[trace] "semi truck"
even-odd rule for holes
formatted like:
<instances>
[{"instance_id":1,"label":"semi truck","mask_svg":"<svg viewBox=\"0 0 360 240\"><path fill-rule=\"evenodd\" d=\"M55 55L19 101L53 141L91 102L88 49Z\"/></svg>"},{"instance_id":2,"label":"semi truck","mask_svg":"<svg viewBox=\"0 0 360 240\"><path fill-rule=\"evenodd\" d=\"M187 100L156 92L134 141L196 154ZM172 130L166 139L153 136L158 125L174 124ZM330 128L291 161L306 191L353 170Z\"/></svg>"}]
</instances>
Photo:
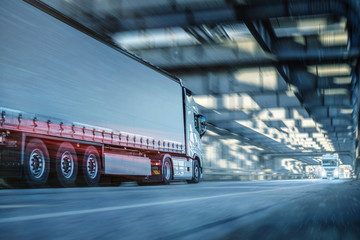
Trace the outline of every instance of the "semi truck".
<instances>
[{"instance_id":1,"label":"semi truck","mask_svg":"<svg viewBox=\"0 0 360 240\"><path fill-rule=\"evenodd\" d=\"M323 179L332 178L338 179L339 177L339 169L340 163L339 158L337 154L327 154L322 156L321 164L322 168L322 172L321 176Z\"/></svg>"},{"instance_id":2,"label":"semi truck","mask_svg":"<svg viewBox=\"0 0 360 240\"><path fill-rule=\"evenodd\" d=\"M189 90L184 87L180 79L117 46L111 39L102 36L42 2L35 0L1 0L0 17L0 129L0 178L7 180L22 179L32 187L40 187L51 184L67 187L78 185L97 186L102 175L112 179L131 179L141 183L152 182L160 182L167 184L174 180L185 180L196 184L202 178L203 160L199 140L206 130L206 120L199 112Z\"/></svg>"}]
</instances>

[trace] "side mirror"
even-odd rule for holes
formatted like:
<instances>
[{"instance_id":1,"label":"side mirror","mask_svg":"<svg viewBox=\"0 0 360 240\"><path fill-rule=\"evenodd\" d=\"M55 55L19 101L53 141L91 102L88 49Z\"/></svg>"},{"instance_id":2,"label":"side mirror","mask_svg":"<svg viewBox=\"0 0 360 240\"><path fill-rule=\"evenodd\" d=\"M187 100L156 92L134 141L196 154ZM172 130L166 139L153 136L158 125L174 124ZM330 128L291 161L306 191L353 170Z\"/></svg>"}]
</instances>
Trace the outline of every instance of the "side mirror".
<instances>
[{"instance_id":1,"label":"side mirror","mask_svg":"<svg viewBox=\"0 0 360 240\"><path fill-rule=\"evenodd\" d=\"M202 115L198 115L198 116L199 130L200 137L201 137L205 134L207 129L206 122L206 118Z\"/></svg>"}]
</instances>

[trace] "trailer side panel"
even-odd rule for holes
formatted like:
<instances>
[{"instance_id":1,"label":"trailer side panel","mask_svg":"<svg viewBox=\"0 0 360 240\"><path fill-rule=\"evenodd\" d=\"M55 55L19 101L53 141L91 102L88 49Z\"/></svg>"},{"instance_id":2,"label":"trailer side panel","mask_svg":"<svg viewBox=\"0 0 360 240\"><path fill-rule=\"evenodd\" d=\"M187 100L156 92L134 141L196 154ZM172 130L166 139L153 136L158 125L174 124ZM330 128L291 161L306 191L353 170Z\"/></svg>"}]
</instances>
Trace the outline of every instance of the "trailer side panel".
<instances>
[{"instance_id":1,"label":"trailer side panel","mask_svg":"<svg viewBox=\"0 0 360 240\"><path fill-rule=\"evenodd\" d=\"M22 1L5 0L1 2L0 15L0 75L0 106L26 112L50 116L67 121L84 123L120 131L126 131L136 134L148 136L158 139L175 141L184 144L184 127L182 93L180 84L170 79L166 76L92 38L28 4Z\"/></svg>"}]
</instances>

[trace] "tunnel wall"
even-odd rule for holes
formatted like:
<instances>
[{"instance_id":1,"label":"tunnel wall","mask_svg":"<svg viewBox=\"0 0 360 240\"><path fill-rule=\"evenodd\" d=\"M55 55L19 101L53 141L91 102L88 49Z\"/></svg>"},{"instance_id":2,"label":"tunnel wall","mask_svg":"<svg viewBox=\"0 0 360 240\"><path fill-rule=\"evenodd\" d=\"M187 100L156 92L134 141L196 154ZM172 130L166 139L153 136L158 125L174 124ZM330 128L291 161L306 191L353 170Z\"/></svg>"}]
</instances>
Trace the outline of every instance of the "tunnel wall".
<instances>
[{"instance_id":1,"label":"tunnel wall","mask_svg":"<svg viewBox=\"0 0 360 240\"><path fill-rule=\"evenodd\" d=\"M277 180L286 179L303 178L303 163L290 158L276 157L267 156L263 158L264 150L255 146L251 146L243 143L240 140L232 138L224 138L218 135L206 134L202 139L202 147L204 160L203 165L204 175L203 180L207 181L218 180L238 180L242 181L255 180Z\"/></svg>"},{"instance_id":2,"label":"tunnel wall","mask_svg":"<svg viewBox=\"0 0 360 240\"><path fill-rule=\"evenodd\" d=\"M258 153L258 151L250 146L246 146L238 140L229 138L225 139L217 136L206 134L202 139L202 147L204 159L203 163L204 171L204 180L255 180L254 174L258 171L261 171Z\"/></svg>"}]
</instances>

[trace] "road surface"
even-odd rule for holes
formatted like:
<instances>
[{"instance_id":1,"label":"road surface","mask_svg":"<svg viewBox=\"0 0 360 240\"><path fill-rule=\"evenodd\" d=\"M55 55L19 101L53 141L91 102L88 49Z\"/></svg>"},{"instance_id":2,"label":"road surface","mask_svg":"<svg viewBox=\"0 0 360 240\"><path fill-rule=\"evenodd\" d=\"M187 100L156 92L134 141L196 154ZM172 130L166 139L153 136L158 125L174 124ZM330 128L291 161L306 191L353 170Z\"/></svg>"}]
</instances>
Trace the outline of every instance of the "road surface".
<instances>
[{"instance_id":1,"label":"road surface","mask_svg":"<svg viewBox=\"0 0 360 240\"><path fill-rule=\"evenodd\" d=\"M360 181L332 180L287 180L283 181L222 182L202 182L198 184L175 183L168 186L138 186L130 183L120 187L24 189L0 189L0 239L169 239L351 239L360 239Z\"/></svg>"}]
</instances>

